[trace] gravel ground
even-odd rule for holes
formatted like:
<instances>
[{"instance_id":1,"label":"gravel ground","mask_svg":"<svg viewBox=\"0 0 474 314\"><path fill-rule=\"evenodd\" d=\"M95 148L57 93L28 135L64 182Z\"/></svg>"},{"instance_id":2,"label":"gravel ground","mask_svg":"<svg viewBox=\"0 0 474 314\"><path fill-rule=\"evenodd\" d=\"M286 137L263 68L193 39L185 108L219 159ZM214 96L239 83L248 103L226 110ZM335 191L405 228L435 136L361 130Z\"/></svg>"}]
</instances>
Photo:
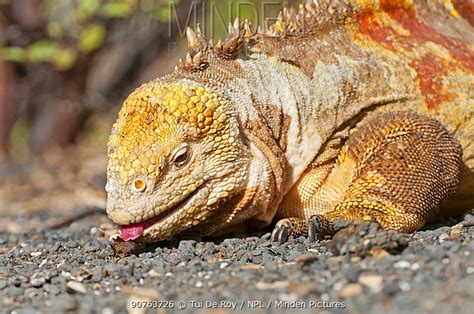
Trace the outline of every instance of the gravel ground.
<instances>
[{"instance_id":1,"label":"gravel ground","mask_svg":"<svg viewBox=\"0 0 474 314\"><path fill-rule=\"evenodd\" d=\"M210 309L217 313L229 313L237 311L268 312L290 312L299 306L306 312L322 311L331 312L448 313L468 313L474 306L474 215L468 214L462 218L429 225L424 231L408 234L382 231L373 223L353 225L339 232L333 239L310 244L303 236L279 246L271 243L269 232L233 238L214 240L195 238L145 247L145 252L120 258L116 254L99 226L107 221L105 216L97 214L79 220L66 227L55 230L10 234L0 230L0 311L20 313L42 312L47 313L67 312L106 313L206 312ZM39 217L44 221L51 219L46 215ZM17 224L27 223L17 217Z\"/></svg>"}]
</instances>

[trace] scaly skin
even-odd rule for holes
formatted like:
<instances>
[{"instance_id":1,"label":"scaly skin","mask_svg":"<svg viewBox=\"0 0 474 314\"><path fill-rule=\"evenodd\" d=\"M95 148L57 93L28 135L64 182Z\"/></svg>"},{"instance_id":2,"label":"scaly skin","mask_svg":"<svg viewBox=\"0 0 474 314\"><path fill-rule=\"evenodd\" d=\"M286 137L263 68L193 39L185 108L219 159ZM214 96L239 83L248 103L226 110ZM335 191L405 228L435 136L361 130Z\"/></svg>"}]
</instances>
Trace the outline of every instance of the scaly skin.
<instances>
[{"instance_id":1,"label":"scaly skin","mask_svg":"<svg viewBox=\"0 0 474 314\"><path fill-rule=\"evenodd\" d=\"M137 241L148 242L166 239L183 232L195 232L205 235L228 232L231 227L245 224L257 228L270 224L275 218L281 219L277 226L294 235L325 228L337 220L374 219L387 229L409 232L419 229L443 207L450 211L471 209L474 204L474 83L473 22L466 9L473 5L463 1L431 3L420 1L359 1L339 0L314 4L310 1L298 11L286 10L268 32L254 34L248 22L235 25L227 40L213 45L204 39L200 31L188 30L189 53L172 74L143 84L126 99L111 133L108 148L107 213L116 224L125 225L144 223L146 228ZM250 54L242 57L244 44L250 48Z\"/></svg>"}]
</instances>

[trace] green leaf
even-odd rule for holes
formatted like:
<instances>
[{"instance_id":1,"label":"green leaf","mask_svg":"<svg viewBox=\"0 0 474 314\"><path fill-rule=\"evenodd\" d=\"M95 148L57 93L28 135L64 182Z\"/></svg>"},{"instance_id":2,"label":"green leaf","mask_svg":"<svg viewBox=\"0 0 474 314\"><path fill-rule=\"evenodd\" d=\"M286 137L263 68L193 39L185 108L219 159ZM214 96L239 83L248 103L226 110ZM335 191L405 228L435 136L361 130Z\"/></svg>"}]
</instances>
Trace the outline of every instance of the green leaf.
<instances>
[{"instance_id":1,"label":"green leaf","mask_svg":"<svg viewBox=\"0 0 474 314\"><path fill-rule=\"evenodd\" d=\"M46 24L46 31L49 36L50 37L54 38L58 38L62 36L63 32L61 25L61 24L56 21L52 21Z\"/></svg>"},{"instance_id":2,"label":"green leaf","mask_svg":"<svg viewBox=\"0 0 474 314\"><path fill-rule=\"evenodd\" d=\"M97 24L87 26L81 30L79 41L79 49L83 52L87 53L92 51L98 48L102 44L106 34L106 30L104 26L105 25Z\"/></svg>"},{"instance_id":3,"label":"green leaf","mask_svg":"<svg viewBox=\"0 0 474 314\"><path fill-rule=\"evenodd\" d=\"M98 10L100 6L100 2L97 0L79 0L78 3L78 10L81 14L89 16L93 14Z\"/></svg>"},{"instance_id":4,"label":"green leaf","mask_svg":"<svg viewBox=\"0 0 474 314\"><path fill-rule=\"evenodd\" d=\"M32 62L42 62L51 61L53 58L57 47L57 43L47 40L41 40L32 44L27 48L28 60Z\"/></svg>"},{"instance_id":5,"label":"green leaf","mask_svg":"<svg viewBox=\"0 0 474 314\"><path fill-rule=\"evenodd\" d=\"M167 7L160 7L155 13L156 18L161 22L169 22L171 18L171 13L169 6L165 6Z\"/></svg>"},{"instance_id":6,"label":"green leaf","mask_svg":"<svg viewBox=\"0 0 474 314\"><path fill-rule=\"evenodd\" d=\"M61 47L56 50L56 53L53 60L53 64L58 70L63 71L69 70L74 64L76 60L77 56L77 55L76 51L70 48L65 47Z\"/></svg>"},{"instance_id":7,"label":"green leaf","mask_svg":"<svg viewBox=\"0 0 474 314\"><path fill-rule=\"evenodd\" d=\"M108 17L115 18L125 17L129 16L132 10L132 8L130 4L118 2L112 2L105 4L102 9L103 14Z\"/></svg>"},{"instance_id":8,"label":"green leaf","mask_svg":"<svg viewBox=\"0 0 474 314\"><path fill-rule=\"evenodd\" d=\"M4 47L0 49L0 54L2 59L9 61L19 62L23 62L25 58L25 52L23 48L19 47Z\"/></svg>"},{"instance_id":9,"label":"green leaf","mask_svg":"<svg viewBox=\"0 0 474 314\"><path fill-rule=\"evenodd\" d=\"M22 155L28 153L28 135L30 134L31 128L24 119L20 119L15 122L11 131L10 135L11 151L12 155Z\"/></svg>"}]
</instances>

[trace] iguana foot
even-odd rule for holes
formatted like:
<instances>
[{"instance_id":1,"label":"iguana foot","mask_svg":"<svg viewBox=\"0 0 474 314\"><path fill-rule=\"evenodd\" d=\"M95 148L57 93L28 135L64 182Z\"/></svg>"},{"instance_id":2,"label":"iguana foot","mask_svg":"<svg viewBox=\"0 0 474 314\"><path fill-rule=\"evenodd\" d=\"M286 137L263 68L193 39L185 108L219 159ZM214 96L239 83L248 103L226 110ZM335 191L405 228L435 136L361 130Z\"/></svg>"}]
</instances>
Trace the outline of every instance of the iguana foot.
<instances>
[{"instance_id":1,"label":"iguana foot","mask_svg":"<svg viewBox=\"0 0 474 314\"><path fill-rule=\"evenodd\" d=\"M285 243L289 237L308 236L309 242L314 242L317 240L321 240L327 236L333 236L336 232L353 224L357 224L359 221L364 222L369 221L376 222L374 218L370 216L365 216L352 222L344 220L332 221L320 214L312 215L308 220L297 218L287 218L279 220L275 226L271 237L272 241L281 244Z\"/></svg>"},{"instance_id":2,"label":"iguana foot","mask_svg":"<svg viewBox=\"0 0 474 314\"><path fill-rule=\"evenodd\" d=\"M306 221L299 218L293 218L287 218L279 220L275 226L271 236L272 241L282 245L284 243L288 240L289 236L295 237L301 235L308 235L308 224Z\"/></svg>"},{"instance_id":3,"label":"iguana foot","mask_svg":"<svg viewBox=\"0 0 474 314\"><path fill-rule=\"evenodd\" d=\"M310 217L308 221L308 237L310 242L314 242L317 240L322 240L324 236L332 236L336 232L336 228L334 223L322 215L317 214Z\"/></svg>"}]
</instances>

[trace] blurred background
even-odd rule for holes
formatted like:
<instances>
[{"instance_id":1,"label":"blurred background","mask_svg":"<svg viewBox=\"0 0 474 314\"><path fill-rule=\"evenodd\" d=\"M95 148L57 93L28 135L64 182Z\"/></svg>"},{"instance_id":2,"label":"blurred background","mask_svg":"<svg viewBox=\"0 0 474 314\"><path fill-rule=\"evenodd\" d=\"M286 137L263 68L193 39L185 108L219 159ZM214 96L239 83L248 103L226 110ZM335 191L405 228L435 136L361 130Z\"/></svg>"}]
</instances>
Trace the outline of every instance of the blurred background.
<instances>
[{"instance_id":1,"label":"blurred background","mask_svg":"<svg viewBox=\"0 0 474 314\"><path fill-rule=\"evenodd\" d=\"M23 217L30 226L5 224L14 233L38 223L27 218L43 213L63 215L90 206L105 207L106 143L110 128L124 98L139 84L172 71L179 58L186 54L185 28L200 23L209 38L226 38L228 23L236 18L252 20L254 25L271 25L283 6L303 1L255 0L251 1L141 0L0 0L0 219L11 217Z\"/></svg>"}]
</instances>

